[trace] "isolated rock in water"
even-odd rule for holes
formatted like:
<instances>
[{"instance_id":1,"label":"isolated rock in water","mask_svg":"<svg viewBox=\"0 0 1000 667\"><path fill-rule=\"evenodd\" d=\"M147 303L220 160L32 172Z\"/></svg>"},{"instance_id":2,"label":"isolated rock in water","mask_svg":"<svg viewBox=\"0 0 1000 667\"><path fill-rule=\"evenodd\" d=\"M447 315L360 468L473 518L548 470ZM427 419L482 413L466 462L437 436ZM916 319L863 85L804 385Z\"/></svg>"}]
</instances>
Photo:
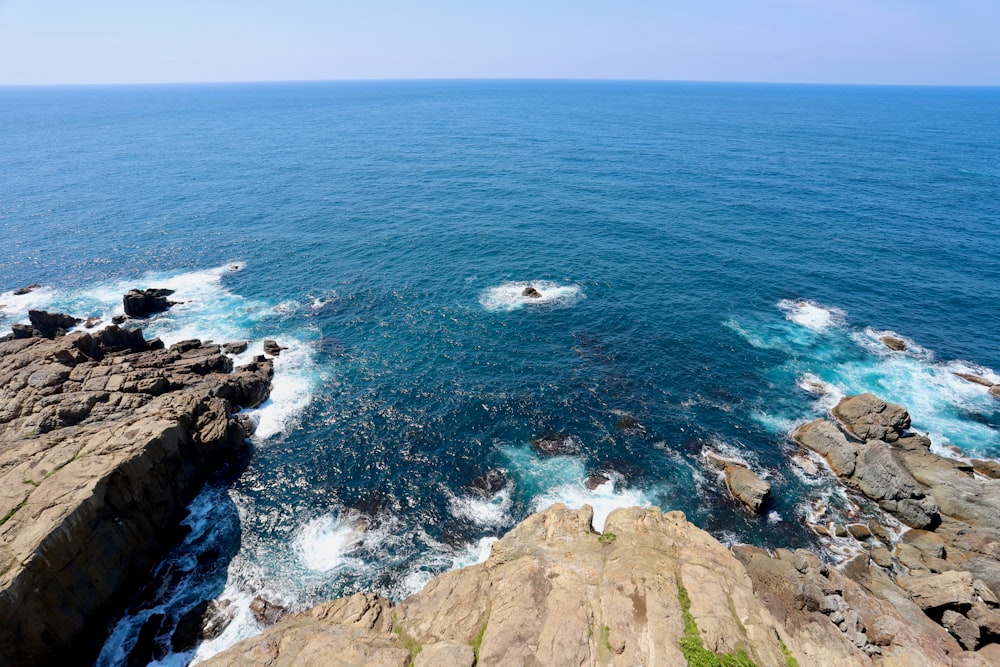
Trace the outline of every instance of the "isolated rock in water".
<instances>
[{"instance_id":1,"label":"isolated rock in water","mask_svg":"<svg viewBox=\"0 0 1000 667\"><path fill-rule=\"evenodd\" d=\"M60 313L52 313L44 311L34 310L29 310L28 315L32 326L38 331L40 335L46 338L54 338L59 335L65 334L67 330L82 322L81 319Z\"/></svg>"},{"instance_id":2,"label":"isolated rock in water","mask_svg":"<svg viewBox=\"0 0 1000 667\"><path fill-rule=\"evenodd\" d=\"M881 337L879 340L889 348L894 351L905 351L907 347L906 343L901 339L891 336L886 335Z\"/></svg>"},{"instance_id":3,"label":"isolated rock in water","mask_svg":"<svg viewBox=\"0 0 1000 667\"><path fill-rule=\"evenodd\" d=\"M770 484L762 479L745 466L730 462L724 468L727 487L732 495L753 512L757 513L770 491Z\"/></svg>"},{"instance_id":4,"label":"isolated rock in water","mask_svg":"<svg viewBox=\"0 0 1000 667\"><path fill-rule=\"evenodd\" d=\"M123 302L125 313L128 317L143 318L167 309L175 303L166 298L175 292L169 289L153 288L144 290L132 289L124 295Z\"/></svg>"},{"instance_id":5,"label":"isolated rock in water","mask_svg":"<svg viewBox=\"0 0 1000 667\"><path fill-rule=\"evenodd\" d=\"M280 355L281 351L289 348L281 346L275 341L270 339L266 339L263 343L263 349L265 353L272 356L276 356Z\"/></svg>"},{"instance_id":6,"label":"isolated rock in water","mask_svg":"<svg viewBox=\"0 0 1000 667\"><path fill-rule=\"evenodd\" d=\"M507 478L506 471L502 469L491 469L482 475L478 476L471 481L470 485L471 489L478 494L487 497L491 497L501 490L507 484Z\"/></svg>"},{"instance_id":7,"label":"isolated rock in water","mask_svg":"<svg viewBox=\"0 0 1000 667\"><path fill-rule=\"evenodd\" d=\"M609 477L600 473L594 473L596 474L589 475L584 482L585 487L589 490L593 491L610 481Z\"/></svg>"},{"instance_id":8,"label":"isolated rock in water","mask_svg":"<svg viewBox=\"0 0 1000 667\"><path fill-rule=\"evenodd\" d=\"M27 294L41 287L41 284L32 284L13 290L13 295L17 295L19 296Z\"/></svg>"},{"instance_id":9,"label":"isolated rock in water","mask_svg":"<svg viewBox=\"0 0 1000 667\"><path fill-rule=\"evenodd\" d=\"M617 424L618 429L628 434L633 435L640 433L645 430L642 425L633 415L625 414L618 419Z\"/></svg>"},{"instance_id":10,"label":"isolated rock in water","mask_svg":"<svg viewBox=\"0 0 1000 667\"><path fill-rule=\"evenodd\" d=\"M246 351L248 347L248 341L234 341L223 344L223 350L229 354L240 354Z\"/></svg>"},{"instance_id":11,"label":"isolated rock in water","mask_svg":"<svg viewBox=\"0 0 1000 667\"><path fill-rule=\"evenodd\" d=\"M531 439L531 447L538 453L544 455L554 455L575 454L579 452L581 448L581 443L576 437L568 434L560 433L548 433Z\"/></svg>"},{"instance_id":12,"label":"isolated rock in water","mask_svg":"<svg viewBox=\"0 0 1000 667\"><path fill-rule=\"evenodd\" d=\"M954 375L967 381L987 387L991 387L995 384L990 380L981 376L965 373L956 373Z\"/></svg>"},{"instance_id":13,"label":"isolated rock in water","mask_svg":"<svg viewBox=\"0 0 1000 667\"><path fill-rule=\"evenodd\" d=\"M521 295L528 298L538 299L542 297L542 295L537 289L532 286L528 286L523 289Z\"/></svg>"},{"instance_id":14,"label":"isolated rock in water","mask_svg":"<svg viewBox=\"0 0 1000 667\"><path fill-rule=\"evenodd\" d=\"M97 317L87 317L84 324L85 328L90 329L94 327L101 322L101 318Z\"/></svg>"},{"instance_id":15,"label":"isolated rock in water","mask_svg":"<svg viewBox=\"0 0 1000 667\"><path fill-rule=\"evenodd\" d=\"M832 410L832 413L851 434L861 440L882 440L890 443L896 441L903 432L910 427L910 416L903 406L887 403L870 393L844 397Z\"/></svg>"}]
</instances>

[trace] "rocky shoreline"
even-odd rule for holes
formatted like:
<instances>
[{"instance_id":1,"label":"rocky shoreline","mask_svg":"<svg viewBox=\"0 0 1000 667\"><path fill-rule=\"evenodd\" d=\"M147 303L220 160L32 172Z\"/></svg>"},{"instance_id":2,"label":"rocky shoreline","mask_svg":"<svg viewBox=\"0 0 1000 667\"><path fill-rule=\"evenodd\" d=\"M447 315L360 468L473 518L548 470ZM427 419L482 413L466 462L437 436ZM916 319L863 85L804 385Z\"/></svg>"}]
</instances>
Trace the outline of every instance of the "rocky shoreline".
<instances>
[{"instance_id":1,"label":"rocky shoreline","mask_svg":"<svg viewBox=\"0 0 1000 667\"><path fill-rule=\"evenodd\" d=\"M820 457L850 495L883 515L890 528L873 519L809 524L817 534L853 540L856 555L835 565L806 550L764 549L742 545L728 548L675 512L635 508L612 511L601 534L593 529L593 511L556 505L528 518L495 543L488 561L436 577L422 591L398 603L360 592L290 616L277 607L259 616L272 627L210 659L210 665L736 665L853 665L973 667L1000 664L1000 480L995 463L937 456L927 438L912 432L908 411L869 394L843 398L827 417L803 424L791 435L802 451ZM228 353L245 351L245 343L218 345L191 340L167 347L132 328L65 332L81 322L65 315L33 311L31 321L0 341L0 665L86 664L96 655L107 627L174 541L186 507L215 467L241 452L252 425L236 412L266 400L274 368L265 355L235 369ZM751 512L759 512L771 488L742 463L708 453L705 462L723 474L728 491ZM158 634L202 636L213 621L210 604L201 606ZM531 442L539 453L557 453L577 446L571 435L549 434ZM165 294L149 291L130 295L157 300L151 307L170 307ZM484 477L480 485L487 496L497 482Z\"/></svg>"},{"instance_id":2,"label":"rocky shoreline","mask_svg":"<svg viewBox=\"0 0 1000 667\"><path fill-rule=\"evenodd\" d=\"M91 664L102 644L107 627L178 536L178 525L187 507L213 469L242 451L252 425L237 414L241 407L256 407L268 397L273 371L271 360L261 356L237 369L219 346L191 339L166 348L158 339L147 341L140 330L110 326L94 333L66 330L81 322L65 315L31 311L31 325L16 325L12 334L0 339L0 665Z\"/></svg>"},{"instance_id":3,"label":"rocky shoreline","mask_svg":"<svg viewBox=\"0 0 1000 667\"><path fill-rule=\"evenodd\" d=\"M928 438L909 432L910 418L905 409L868 394L844 398L827 418L801 425L792 436L803 449L820 454L851 493L860 494L910 528L898 538L875 522L832 527L857 541L860 554L836 567L809 551L735 546L729 549L676 512L634 508L612 511L601 534L593 530L591 507L573 510L558 504L525 520L495 544L487 562L436 577L420 592L396 604L372 594L356 594L287 617L257 637L239 643L205 663L214 667L253 665L545 665L846 665L896 667L966 667L1000 665L1000 480L979 474L970 463L932 454ZM749 496L738 479L746 468L711 455L707 463L726 472L727 485L734 496L755 512L767 490L753 477Z\"/></svg>"}]
</instances>

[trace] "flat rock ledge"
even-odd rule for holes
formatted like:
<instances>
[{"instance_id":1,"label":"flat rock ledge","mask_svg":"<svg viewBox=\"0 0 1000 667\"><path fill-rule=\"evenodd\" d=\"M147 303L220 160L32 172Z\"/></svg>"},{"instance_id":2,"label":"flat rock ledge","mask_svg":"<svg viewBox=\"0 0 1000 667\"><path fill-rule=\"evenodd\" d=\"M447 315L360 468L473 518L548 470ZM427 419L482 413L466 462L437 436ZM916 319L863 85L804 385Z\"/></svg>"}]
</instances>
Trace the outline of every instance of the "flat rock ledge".
<instances>
[{"instance_id":1,"label":"flat rock ledge","mask_svg":"<svg viewBox=\"0 0 1000 667\"><path fill-rule=\"evenodd\" d=\"M29 337L0 339L0 665L86 664L97 655L106 627L170 546L187 506L216 465L245 447L246 425L236 414L239 407L255 407L268 397L273 370L271 362L261 357L234 370L232 361L216 346L188 340L165 349L158 340L146 341L140 331L111 327L95 333L30 332Z\"/></svg>"}]
</instances>

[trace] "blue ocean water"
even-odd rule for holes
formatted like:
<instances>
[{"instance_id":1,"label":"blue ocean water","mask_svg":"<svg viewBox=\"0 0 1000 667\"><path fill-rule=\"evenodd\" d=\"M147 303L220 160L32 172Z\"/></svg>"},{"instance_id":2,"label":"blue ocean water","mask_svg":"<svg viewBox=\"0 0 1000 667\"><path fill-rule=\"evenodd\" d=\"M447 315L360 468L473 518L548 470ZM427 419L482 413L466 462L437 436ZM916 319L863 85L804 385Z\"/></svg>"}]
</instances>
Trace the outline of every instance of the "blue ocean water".
<instances>
[{"instance_id":1,"label":"blue ocean water","mask_svg":"<svg viewBox=\"0 0 1000 667\"><path fill-rule=\"evenodd\" d=\"M1000 401L953 373L970 371L1000 383L1000 234L1000 89L973 89L582 82L373 82L297 84L0 89L0 327L25 319L30 306L110 319L129 287L172 287L183 304L149 321L145 330L170 342L186 338L251 339L251 356L268 336L289 347L278 359L273 399L261 409L250 461L216 478L191 507L190 532L112 634L98 664L122 664L146 618L159 611L174 620L203 598L223 600L235 619L220 637L186 653L160 655L161 664L188 664L260 630L247 606L256 595L295 609L358 589L403 598L438 572L484 558L490 542L532 511L554 501L597 506L599 520L616 505L651 504L679 510L724 541L814 548L832 558L851 551L849 540L820 542L804 523L872 511L797 454L786 434L799 422L823 414L842 394L870 391L908 406L916 429L971 456L1000 456ZM772 499L759 518L743 513L702 458L707 449L743 459L772 483ZM575 435L579 452L542 458L529 447L532 436L554 431ZM496 467L507 471L507 486L490 499L471 493L470 480ZM908 352L892 353L877 339L888 332L909 342ZM583 480L598 471L610 481L590 491ZM11 290L36 281L44 288L19 298ZM542 291L538 301L519 296L527 283Z\"/></svg>"}]
</instances>

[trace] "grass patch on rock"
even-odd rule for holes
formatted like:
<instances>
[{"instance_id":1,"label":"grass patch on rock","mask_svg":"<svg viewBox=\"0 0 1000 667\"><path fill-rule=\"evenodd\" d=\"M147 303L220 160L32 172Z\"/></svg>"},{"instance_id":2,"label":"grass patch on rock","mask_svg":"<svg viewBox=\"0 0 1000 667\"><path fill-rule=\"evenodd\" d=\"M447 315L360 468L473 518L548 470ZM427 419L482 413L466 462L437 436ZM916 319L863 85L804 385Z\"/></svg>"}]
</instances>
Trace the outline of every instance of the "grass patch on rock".
<instances>
[{"instance_id":1,"label":"grass patch on rock","mask_svg":"<svg viewBox=\"0 0 1000 667\"><path fill-rule=\"evenodd\" d=\"M422 644L414 638L408 635L401 627L398 623L397 613L393 612L392 620L393 622L393 631L397 636L402 645L410 654L414 659L422 650Z\"/></svg>"},{"instance_id":2,"label":"grass patch on rock","mask_svg":"<svg viewBox=\"0 0 1000 667\"><path fill-rule=\"evenodd\" d=\"M678 597L681 605L684 623L684 633L678 642L689 667L757 667L743 648L720 656L705 648L694 618L690 611L691 602L688 592L682 584L678 583Z\"/></svg>"}]
</instances>

